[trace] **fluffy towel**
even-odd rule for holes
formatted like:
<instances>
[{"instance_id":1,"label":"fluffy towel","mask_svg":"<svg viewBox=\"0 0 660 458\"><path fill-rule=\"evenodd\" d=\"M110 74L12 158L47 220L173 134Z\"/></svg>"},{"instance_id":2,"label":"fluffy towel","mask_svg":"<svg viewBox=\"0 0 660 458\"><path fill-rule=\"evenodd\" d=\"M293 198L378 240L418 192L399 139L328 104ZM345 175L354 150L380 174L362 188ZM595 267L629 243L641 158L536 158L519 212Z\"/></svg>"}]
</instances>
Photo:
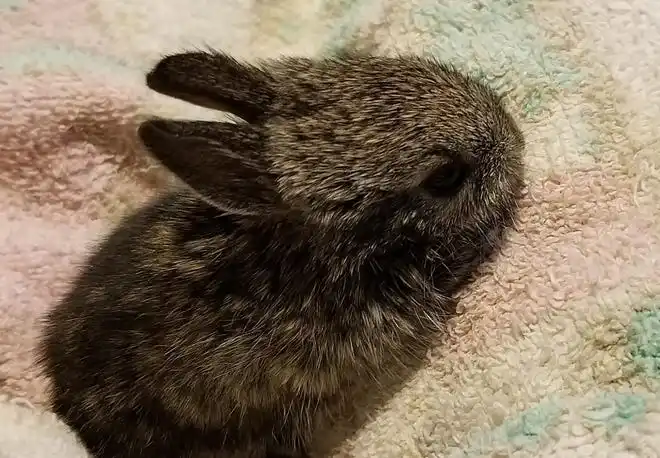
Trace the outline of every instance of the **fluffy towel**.
<instances>
[{"instance_id":1,"label":"fluffy towel","mask_svg":"<svg viewBox=\"0 0 660 458\"><path fill-rule=\"evenodd\" d=\"M0 457L53 456L60 443L63 457L76 457L80 452L65 452L72 438L44 410L44 382L37 377L31 354L41 314L56 302L88 247L122 215L166 182L163 172L145 159L133 135L137 121L146 114L208 118L216 115L152 93L145 88L142 74L163 53L210 45L249 59L283 53L316 54L350 45L384 54L406 51L431 54L482 76L504 94L527 137L528 188L519 229L503 254L466 293L459 314L449 325L448 337L429 355L430 362L379 409L358 409L362 428L345 438L336 456L387 458L404 457L660 456L660 402L657 392L660 375L660 155L657 148L660 137L660 10L652 0L601 1L593 0L163 0L156 2L121 0L0 0L0 350L0 393L15 401L0 402ZM15 399L29 400L34 409L17 404Z\"/></svg>"}]
</instances>

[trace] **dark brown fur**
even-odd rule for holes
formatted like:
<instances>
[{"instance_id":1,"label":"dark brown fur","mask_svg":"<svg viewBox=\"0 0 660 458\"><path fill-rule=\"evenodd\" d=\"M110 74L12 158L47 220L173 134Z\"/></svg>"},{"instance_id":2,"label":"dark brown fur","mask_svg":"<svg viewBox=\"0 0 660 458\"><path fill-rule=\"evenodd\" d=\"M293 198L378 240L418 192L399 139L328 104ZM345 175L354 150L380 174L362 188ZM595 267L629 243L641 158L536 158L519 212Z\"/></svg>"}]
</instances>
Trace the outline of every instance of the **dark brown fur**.
<instances>
[{"instance_id":1,"label":"dark brown fur","mask_svg":"<svg viewBox=\"0 0 660 458\"><path fill-rule=\"evenodd\" d=\"M185 100L234 113L245 121L237 123L155 120L143 123L138 134L152 154L185 183L123 221L90 258L71 291L47 317L39 359L52 382L52 409L77 432L93 455L100 458L303 457L319 417L358 380L377 380L393 365L430 343L448 313L451 297L485 257L496 250L504 230L512 224L522 183L522 136L496 95L480 83L434 61L413 57L388 58L349 54L323 59L283 58L252 65L240 63L223 54L195 52L165 57L146 78L151 89Z\"/></svg>"}]
</instances>

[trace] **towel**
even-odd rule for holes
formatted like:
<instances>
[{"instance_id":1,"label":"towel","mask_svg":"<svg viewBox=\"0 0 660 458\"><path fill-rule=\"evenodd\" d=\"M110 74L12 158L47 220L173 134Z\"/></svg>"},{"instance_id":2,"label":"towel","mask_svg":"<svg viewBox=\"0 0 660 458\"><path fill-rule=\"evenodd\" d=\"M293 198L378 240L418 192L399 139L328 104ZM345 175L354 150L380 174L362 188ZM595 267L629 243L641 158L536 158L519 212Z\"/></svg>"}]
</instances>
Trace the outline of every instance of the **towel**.
<instances>
[{"instance_id":1,"label":"towel","mask_svg":"<svg viewBox=\"0 0 660 458\"><path fill-rule=\"evenodd\" d=\"M502 94L526 136L527 187L517 228L503 252L463 294L457 315L448 324L447 336L428 354L428 363L377 406L367 407L356 400L356 416L336 431L341 438L331 456L366 458L660 456L660 149L660 47L660 11L652 0L247 0L0 0L0 367L0 457L55 456L46 439L40 456L25 429L71 444L72 432L54 425L44 395L46 386L34 364L33 351L41 316L60 299L83 257L122 215L137 207L169 182L168 175L147 158L134 136L137 123L147 115L212 119L220 115L147 91L143 75L163 54L207 47L222 49L244 60L288 54L318 55L349 47L386 55L407 52L434 56L486 81ZM80 455L63 450L62 457Z\"/></svg>"}]
</instances>

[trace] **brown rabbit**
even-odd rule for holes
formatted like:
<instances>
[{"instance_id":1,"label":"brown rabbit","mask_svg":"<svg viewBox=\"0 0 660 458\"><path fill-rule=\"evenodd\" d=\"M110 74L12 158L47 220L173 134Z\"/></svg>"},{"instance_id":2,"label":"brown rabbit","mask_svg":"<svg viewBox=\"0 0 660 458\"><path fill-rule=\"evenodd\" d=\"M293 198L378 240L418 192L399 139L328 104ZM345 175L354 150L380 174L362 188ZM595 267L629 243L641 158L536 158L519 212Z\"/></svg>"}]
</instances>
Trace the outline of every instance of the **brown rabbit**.
<instances>
[{"instance_id":1,"label":"brown rabbit","mask_svg":"<svg viewBox=\"0 0 660 458\"><path fill-rule=\"evenodd\" d=\"M142 123L138 134L148 149L163 165L180 178L183 184L123 221L88 260L69 294L48 316L39 359L52 383L52 408L79 435L90 453L99 458L304 457L318 418L359 380L378 380L391 360L404 361L412 349L428 346L447 315L452 296L485 257L495 252L504 230L512 224L523 180L521 133L492 90L442 64L419 57L376 57L348 52L328 59L280 58L247 65L219 52L189 52L166 57L147 75L147 86L166 95L233 113L245 123L155 120Z\"/></svg>"}]
</instances>

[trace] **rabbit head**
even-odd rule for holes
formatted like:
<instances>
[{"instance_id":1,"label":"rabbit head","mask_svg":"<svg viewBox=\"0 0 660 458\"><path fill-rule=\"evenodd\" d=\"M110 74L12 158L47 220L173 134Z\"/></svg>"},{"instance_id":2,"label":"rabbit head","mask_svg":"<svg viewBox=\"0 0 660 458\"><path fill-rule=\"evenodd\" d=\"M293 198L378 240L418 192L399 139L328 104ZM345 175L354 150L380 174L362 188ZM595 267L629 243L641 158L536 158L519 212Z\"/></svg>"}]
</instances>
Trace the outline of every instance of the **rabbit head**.
<instances>
[{"instance_id":1,"label":"rabbit head","mask_svg":"<svg viewBox=\"0 0 660 458\"><path fill-rule=\"evenodd\" d=\"M450 235L470 229L485 233L500 229L512 220L523 181L523 137L497 95L481 83L433 60L417 57L379 57L349 53L321 59L290 57L266 60L253 64L240 62L225 54L214 52L190 52L164 57L147 76L147 85L155 91L197 104L231 113L245 121L236 123L160 120L145 121L138 131L147 148L165 165L205 199L227 212L258 217L296 211L331 223L358 220L367 213L389 221L391 225L414 226L417 231Z\"/></svg>"}]
</instances>

